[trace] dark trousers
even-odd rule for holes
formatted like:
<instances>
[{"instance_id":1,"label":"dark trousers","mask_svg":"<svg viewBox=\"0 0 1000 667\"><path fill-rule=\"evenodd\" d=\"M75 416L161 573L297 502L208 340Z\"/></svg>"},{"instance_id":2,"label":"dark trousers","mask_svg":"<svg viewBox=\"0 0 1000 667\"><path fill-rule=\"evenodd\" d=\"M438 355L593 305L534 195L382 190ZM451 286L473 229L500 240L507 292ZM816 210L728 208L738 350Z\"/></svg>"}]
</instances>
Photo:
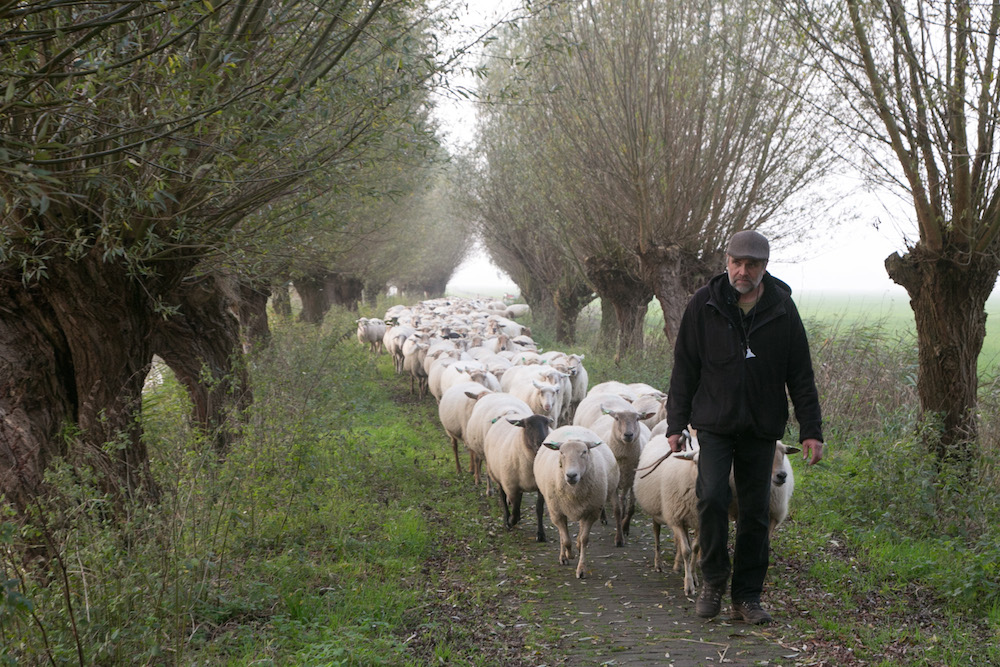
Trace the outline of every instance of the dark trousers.
<instances>
[{"instance_id":1,"label":"dark trousers","mask_svg":"<svg viewBox=\"0 0 1000 667\"><path fill-rule=\"evenodd\" d=\"M759 601L769 561L769 503L772 466L776 444L774 440L762 439L749 434L723 435L699 431L698 438L701 447L698 466L697 493L700 529L699 542L702 554L700 564L706 584L724 588L732 571L731 595L734 601L755 600ZM729 510L732 497L730 478L731 469L734 477L738 514L733 559L731 568L728 549L729 525Z\"/></svg>"}]
</instances>

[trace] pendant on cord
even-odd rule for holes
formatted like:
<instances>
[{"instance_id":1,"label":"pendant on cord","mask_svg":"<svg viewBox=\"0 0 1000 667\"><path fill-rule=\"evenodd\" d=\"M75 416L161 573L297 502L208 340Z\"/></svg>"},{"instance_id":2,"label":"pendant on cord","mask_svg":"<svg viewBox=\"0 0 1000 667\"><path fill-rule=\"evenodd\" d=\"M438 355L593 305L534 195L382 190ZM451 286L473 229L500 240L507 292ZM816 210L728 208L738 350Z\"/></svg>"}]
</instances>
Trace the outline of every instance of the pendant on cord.
<instances>
[{"instance_id":1,"label":"pendant on cord","mask_svg":"<svg viewBox=\"0 0 1000 667\"><path fill-rule=\"evenodd\" d=\"M755 355L756 356L748 346L746 352L746 357L744 358L748 359L755 358Z\"/></svg>"}]
</instances>

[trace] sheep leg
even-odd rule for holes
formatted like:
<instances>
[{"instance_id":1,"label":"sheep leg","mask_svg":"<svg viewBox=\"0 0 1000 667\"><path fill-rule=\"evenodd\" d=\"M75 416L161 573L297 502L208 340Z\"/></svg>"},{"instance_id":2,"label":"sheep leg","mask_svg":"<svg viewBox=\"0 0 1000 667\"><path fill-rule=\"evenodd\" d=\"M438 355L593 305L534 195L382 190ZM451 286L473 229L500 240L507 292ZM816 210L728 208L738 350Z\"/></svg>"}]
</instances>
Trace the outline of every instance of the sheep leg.
<instances>
[{"instance_id":1,"label":"sheep leg","mask_svg":"<svg viewBox=\"0 0 1000 667\"><path fill-rule=\"evenodd\" d=\"M560 544L559 563L562 565L568 565L572 557L572 544L567 524L568 520L564 514L557 517L551 517L559 532Z\"/></svg>"},{"instance_id":2,"label":"sheep leg","mask_svg":"<svg viewBox=\"0 0 1000 667\"><path fill-rule=\"evenodd\" d=\"M537 528L536 541L542 543L546 542L546 538L544 530L543 518L544 506L544 498L541 492L537 492L536 509Z\"/></svg>"},{"instance_id":3,"label":"sheep leg","mask_svg":"<svg viewBox=\"0 0 1000 667\"><path fill-rule=\"evenodd\" d=\"M624 545L623 522L624 524L623 507L620 496L616 494L614 511L616 528L615 539L615 547L623 547Z\"/></svg>"},{"instance_id":4,"label":"sheep leg","mask_svg":"<svg viewBox=\"0 0 1000 667\"><path fill-rule=\"evenodd\" d=\"M514 527L520 520L520 516L521 502L523 494L519 489L514 495L512 501L512 514L510 522L508 526L509 529ZM501 485L497 484L497 488L502 495L504 493Z\"/></svg>"},{"instance_id":5,"label":"sheep leg","mask_svg":"<svg viewBox=\"0 0 1000 667\"><path fill-rule=\"evenodd\" d=\"M456 466L458 475L461 476L462 470L460 463L458 447L458 439L454 436L449 434L449 438L450 438L453 449Z\"/></svg>"},{"instance_id":6,"label":"sheep leg","mask_svg":"<svg viewBox=\"0 0 1000 667\"><path fill-rule=\"evenodd\" d=\"M594 517L582 517L579 523L579 531L577 539L577 545L579 553L579 558L576 570L576 577L581 579L585 577L586 568L585 567L585 552L589 542L589 536L592 526L595 521Z\"/></svg>"},{"instance_id":7,"label":"sheep leg","mask_svg":"<svg viewBox=\"0 0 1000 667\"><path fill-rule=\"evenodd\" d=\"M510 520L510 511L508 503L508 498L502 486L498 484L498 496L500 505L502 509L504 526L509 530L513 527L513 525Z\"/></svg>"},{"instance_id":8,"label":"sheep leg","mask_svg":"<svg viewBox=\"0 0 1000 667\"><path fill-rule=\"evenodd\" d=\"M662 566L660 550L660 537L661 527L659 523L654 520L652 524L654 540L654 570L658 572L662 572Z\"/></svg>"},{"instance_id":9,"label":"sheep leg","mask_svg":"<svg viewBox=\"0 0 1000 667\"><path fill-rule=\"evenodd\" d=\"M629 536L630 523L635 511L636 502L633 489L630 485L625 495L627 499L627 511L624 518L623 525L623 532L624 536Z\"/></svg>"},{"instance_id":10,"label":"sheep leg","mask_svg":"<svg viewBox=\"0 0 1000 667\"><path fill-rule=\"evenodd\" d=\"M684 564L684 587L685 595L693 597L696 593L696 587L694 583L693 564L693 551L691 547L686 529L675 525L673 529L677 551Z\"/></svg>"}]
</instances>

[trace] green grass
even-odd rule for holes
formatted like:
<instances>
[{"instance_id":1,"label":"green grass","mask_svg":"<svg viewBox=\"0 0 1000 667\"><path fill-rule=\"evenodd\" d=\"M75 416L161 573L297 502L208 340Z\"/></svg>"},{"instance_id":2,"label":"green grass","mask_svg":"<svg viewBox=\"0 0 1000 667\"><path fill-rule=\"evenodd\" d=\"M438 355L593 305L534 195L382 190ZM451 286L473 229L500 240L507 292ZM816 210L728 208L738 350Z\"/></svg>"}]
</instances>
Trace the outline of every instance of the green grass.
<instances>
[{"instance_id":1,"label":"green grass","mask_svg":"<svg viewBox=\"0 0 1000 667\"><path fill-rule=\"evenodd\" d=\"M8 586L0 601L0 664L73 663L81 653L85 664L209 664L426 665L442 657L464 664L502 664L507 638L472 641L470 633L509 615L497 601L496 578L507 535L482 528L486 517L493 518L477 489L458 481L450 451L431 404L409 399L386 356L373 363L354 341L339 342L340 331L354 328L349 314L333 314L323 329L277 324L274 345L254 362L255 402L245 422L242 441L221 464L204 441L186 425L189 406L183 390L171 379L147 398L144 416L147 441L164 494L158 507L132 507L120 521L100 512L100 495L68 465L54 465L48 478L56 491L41 504L48 537L59 547L70 594L43 578L28 576L18 550L42 536L10 521L0 530L0 559ZM479 624L451 628L444 610L479 607L497 610Z\"/></svg>"},{"instance_id":2,"label":"green grass","mask_svg":"<svg viewBox=\"0 0 1000 667\"><path fill-rule=\"evenodd\" d=\"M141 664L507 665L557 641L540 608L500 584L517 561L520 538L500 529L497 507L458 476L432 402L412 399L386 357L375 360L342 332L353 330L352 314L333 312L322 329L274 321L274 345L252 361L254 403L243 423L243 437L223 462L216 459L207 440L188 426L190 407L183 389L171 378L145 398L143 421L155 476L163 487L159 505L135 505L116 515L85 473L59 461L48 472L54 493L42 500L34 524L0 520L0 664L84 663ZM803 311L810 313L817 366L838 371L819 375L829 444L826 461L810 469L795 459L796 487L791 518L780 530L769 588L791 608L801 604L802 614L786 614L791 636L814 639L827 649L846 647L870 664L1000 664L1000 440L996 437L1000 391L983 391L983 442L972 466L941 467L921 446L913 384L914 347L891 321L827 301L813 306L803 297ZM592 383L613 379L667 386L670 350L653 337L647 349L621 361L581 343ZM47 541L59 549L47 577L25 548ZM558 347L547 332L537 331L544 348ZM886 645L908 653L888 655ZM536 630L516 630L527 620Z\"/></svg>"}]
</instances>

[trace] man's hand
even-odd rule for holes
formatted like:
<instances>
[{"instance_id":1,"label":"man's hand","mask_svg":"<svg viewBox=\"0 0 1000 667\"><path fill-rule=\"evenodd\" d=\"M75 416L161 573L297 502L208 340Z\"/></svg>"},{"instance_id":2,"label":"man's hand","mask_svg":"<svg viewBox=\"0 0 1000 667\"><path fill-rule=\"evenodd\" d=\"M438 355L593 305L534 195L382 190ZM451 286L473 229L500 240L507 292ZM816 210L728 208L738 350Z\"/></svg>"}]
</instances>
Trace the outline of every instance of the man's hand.
<instances>
[{"instance_id":1,"label":"man's hand","mask_svg":"<svg viewBox=\"0 0 1000 667\"><path fill-rule=\"evenodd\" d=\"M821 460L823 456L824 443L816 439L810 439L802 440L803 458L809 466L815 464Z\"/></svg>"},{"instance_id":2,"label":"man's hand","mask_svg":"<svg viewBox=\"0 0 1000 667\"><path fill-rule=\"evenodd\" d=\"M675 434L668 436L668 443L672 452L676 453L683 451L686 447L686 439L682 440L681 434Z\"/></svg>"}]
</instances>

